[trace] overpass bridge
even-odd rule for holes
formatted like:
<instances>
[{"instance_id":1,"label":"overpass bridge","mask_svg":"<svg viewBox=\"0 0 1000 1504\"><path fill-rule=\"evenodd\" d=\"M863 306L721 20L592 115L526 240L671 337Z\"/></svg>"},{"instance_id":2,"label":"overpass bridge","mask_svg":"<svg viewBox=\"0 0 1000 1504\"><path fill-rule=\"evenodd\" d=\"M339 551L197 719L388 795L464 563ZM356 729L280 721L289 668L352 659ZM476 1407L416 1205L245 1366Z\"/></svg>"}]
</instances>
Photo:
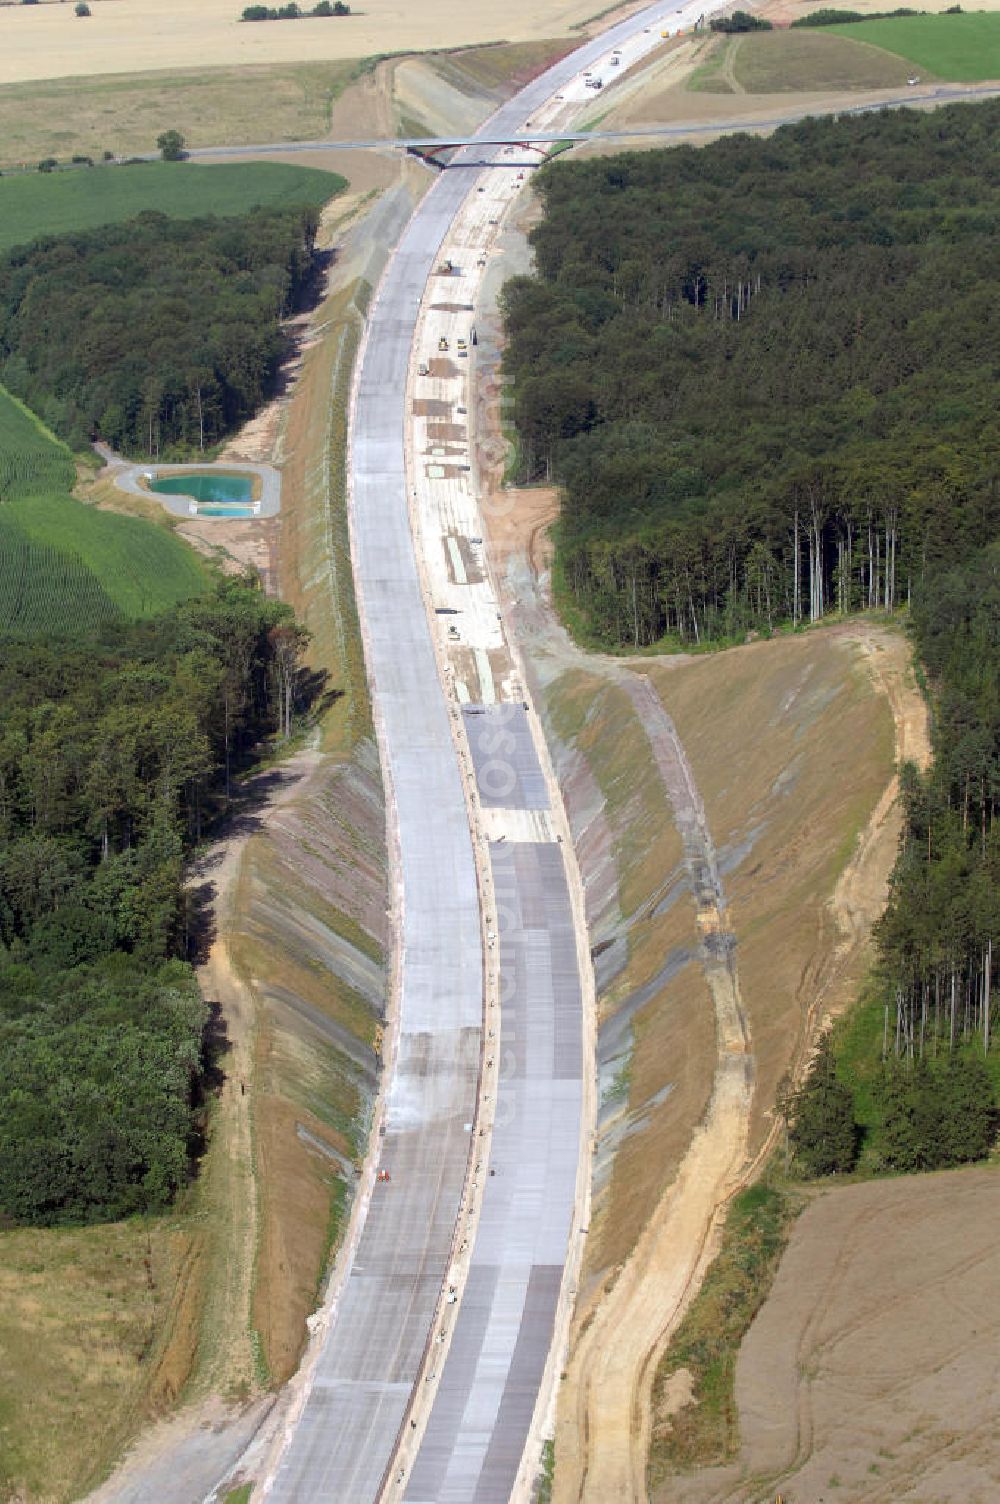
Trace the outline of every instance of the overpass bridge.
<instances>
[{"instance_id":1,"label":"overpass bridge","mask_svg":"<svg viewBox=\"0 0 1000 1504\"><path fill-rule=\"evenodd\" d=\"M441 151L469 148L537 148L541 151L562 144L655 142L687 139L693 135L730 134L768 130L828 113L843 117L877 112L883 109L926 106L997 97L1000 87L995 84L942 86L894 92L866 102L830 111L815 108L793 108L769 116L740 120L693 120L615 130L532 130L530 120L518 132L436 136L408 136L333 140L291 141L235 146L193 148L185 154L191 159L257 158L266 155L356 150L399 150L428 158ZM524 161L481 159L464 153L460 161L440 165L454 168L525 167ZM151 152L144 160L158 160L160 154Z\"/></svg>"}]
</instances>

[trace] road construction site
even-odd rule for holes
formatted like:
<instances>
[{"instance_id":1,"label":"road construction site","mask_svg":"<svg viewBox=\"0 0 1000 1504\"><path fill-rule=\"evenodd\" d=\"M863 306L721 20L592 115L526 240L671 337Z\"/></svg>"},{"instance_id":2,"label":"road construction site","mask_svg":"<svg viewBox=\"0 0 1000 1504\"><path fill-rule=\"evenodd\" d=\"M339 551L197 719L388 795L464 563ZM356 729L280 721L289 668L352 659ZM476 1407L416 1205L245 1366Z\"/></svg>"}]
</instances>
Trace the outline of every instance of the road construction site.
<instances>
[{"instance_id":1,"label":"road construction site","mask_svg":"<svg viewBox=\"0 0 1000 1504\"><path fill-rule=\"evenodd\" d=\"M289 1437L264 1492L274 1500L498 1500L526 1496L535 1472L554 1352L567 1338L571 1282L588 1202L590 1129L593 1111L588 1020L592 989L582 898L561 800L485 558L467 423L476 344L468 316L502 216L540 156L533 148L507 146L502 168L450 170L429 191L401 239L371 311L354 394L350 472L355 575L388 803L398 945L383 1106L362 1197L365 1215L287 1427ZM622 24L535 80L488 123L495 136L571 118L605 72L610 77L658 43L661 30L693 22L683 9L657 9Z\"/></svg>"},{"instance_id":2,"label":"road construction site","mask_svg":"<svg viewBox=\"0 0 1000 1504\"><path fill-rule=\"evenodd\" d=\"M283 1414L283 1443L256 1475L266 1496L282 1499L496 1500L529 1497L543 1435L551 1436L588 1229L595 1118L593 982L581 885L567 820L512 627L524 613L494 576L474 439L483 283L498 256L506 213L542 158L534 134L559 138L583 105L661 42L662 14L637 18L535 81L482 129L490 151L472 146L438 179L407 227L373 304L356 375L350 468L354 564L389 812L393 931L397 941L381 1103L349 1237L322 1310L309 1322L315 1336ZM684 845L704 948L716 965L709 1008L720 1028L706 1047L717 1073L711 1111L677 1182L691 1216L678 1221L677 1196L646 1200L644 1253L657 1244L660 1263L637 1258L610 1273L619 1288L567 1375L561 1407L580 1453L578 1470L561 1444L557 1485L565 1497L641 1496L648 1413L634 1429L651 1347L702 1270L718 1201L744 1167L752 1067L718 873L711 868L711 836L680 736L657 700L659 685L614 671L656 753L657 782L693 820ZM610 1415L600 1390L618 1384L622 1402ZM643 1294L648 1279L662 1287L654 1312Z\"/></svg>"}]
</instances>

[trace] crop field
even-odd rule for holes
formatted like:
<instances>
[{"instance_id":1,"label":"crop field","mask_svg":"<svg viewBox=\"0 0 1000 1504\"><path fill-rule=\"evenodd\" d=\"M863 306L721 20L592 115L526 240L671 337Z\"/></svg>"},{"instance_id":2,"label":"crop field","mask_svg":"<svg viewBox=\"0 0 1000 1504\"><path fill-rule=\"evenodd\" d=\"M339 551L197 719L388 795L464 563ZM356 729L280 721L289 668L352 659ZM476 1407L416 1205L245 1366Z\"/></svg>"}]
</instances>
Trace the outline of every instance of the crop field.
<instances>
[{"instance_id":1,"label":"crop field","mask_svg":"<svg viewBox=\"0 0 1000 1504\"><path fill-rule=\"evenodd\" d=\"M33 413L0 387L0 504L16 497L69 488L74 480L73 458L68 448L50 433ZM0 220L0 238L4 227Z\"/></svg>"},{"instance_id":2,"label":"crop field","mask_svg":"<svg viewBox=\"0 0 1000 1504\"><path fill-rule=\"evenodd\" d=\"M291 25L240 25L244 0L172 0L168 7L160 0L96 0L86 23L75 18L72 6L53 3L0 6L0 83L113 73L124 74L161 69L349 60L402 51L421 51L502 41L525 42L564 34L602 8L591 0L508 0L503 7L480 0L459 7L446 0L425 0L420 6L401 6L397 0L367 0L352 6L352 15L338 19L303 18Z\"/></svg>"},{"instance_id":3,"label":"crop field","mask_svg":"<svg viewBox=\"0 0 1000 1504\"><path fill-rule=\"evenodd\" d=\"M124 220L150 208L176 218L239 215L258 205L278 207L305 204L320 205L344 189L347 181L338 175L313 168L267 163L207 165L156 162L121 166L97 166L64 173L36 174L0 179L0 252L43 235L59 235Z\"/></svg>"},{"instance_id":4,"label":"crop field","mask_svg":"<svg viewBox=\"0 0 1000 1504\"><path fill-rule=\"evenodd\" d=\"M99 511L63 495L40 495L9 502L0 508L0 618L4 631L20 634L42 630L71 630L119 615L133 619L154 615L204 590L207 576L197 556L167 529L135 518Z\"/></svg>"},{"instance_id":5,"label":"crop field","mask_svg":"<svg viewBox=\"0 0 1000 1504\"><path fill-rule=\"evenodd\" d=\"M909 60L918 67L944 80L960 82L973 82L1000 78L1000 14L977 13L919 16L867 21L836 26L829 29L841 36L870 44Z\"/></svg>"}]
</instances>

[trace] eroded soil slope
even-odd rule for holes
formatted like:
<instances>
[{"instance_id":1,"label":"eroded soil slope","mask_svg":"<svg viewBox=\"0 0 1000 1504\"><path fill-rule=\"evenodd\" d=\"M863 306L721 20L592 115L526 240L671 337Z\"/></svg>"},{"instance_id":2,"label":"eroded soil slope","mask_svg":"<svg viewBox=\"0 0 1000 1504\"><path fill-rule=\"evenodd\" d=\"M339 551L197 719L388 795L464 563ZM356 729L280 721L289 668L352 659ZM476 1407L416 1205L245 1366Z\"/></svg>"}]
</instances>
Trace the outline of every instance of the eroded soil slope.
<instances>
[{"instance_id":1,"label":"eroded soil slope","mask_svg":"<svg viewBox=\"0 0 1000 1504\"><path fill-rule=\"evenodd\" d=\"M751 1152L759 1148L768 1132L776 1083L797 1062L820 1014L841 1008L855 996L865 965L864 943L882 904L900 827L894 809L879 809L878 841L867 848L868 913L857 915L857 933L846 946L832 901L840 879L893 776L895 745L892 706L871 672L874 662L894 679L908 674L908 647L903 637L860 626L849 630L832 629L750 645L677 667L651 668L650 675L676 724L703 797L726 888L758 1078L751 1121Z\"/></svg>"}]
</instances>

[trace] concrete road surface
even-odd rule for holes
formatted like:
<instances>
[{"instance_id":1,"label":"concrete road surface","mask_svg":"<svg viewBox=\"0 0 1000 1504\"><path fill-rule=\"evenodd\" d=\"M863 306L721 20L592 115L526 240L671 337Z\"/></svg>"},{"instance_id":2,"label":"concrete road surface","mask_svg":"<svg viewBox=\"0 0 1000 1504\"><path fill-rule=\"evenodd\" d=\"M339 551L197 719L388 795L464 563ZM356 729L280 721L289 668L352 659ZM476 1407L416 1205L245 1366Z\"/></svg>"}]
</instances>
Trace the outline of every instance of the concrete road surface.
<instances>
[{"instance_id":1,"label":"concrete road surface","mask_svg":"<svg viewBox=\"0 0 1000 1504\"><path fill-rule=\"evenodd\" d=\"M394 838L398 841L401 991L398 1053L390 1087L381 1162L391 1178L379 1182L298 1424L282 1457L268 1497L286 1504L369 1504L378 1497L432 1332L435 1303L465 1241L455 1245L470 1154L483 1028L483 937L469 820L415 554L408 507L406 376L425 288L444 240L480 173L461 165L438 178L406 229L370 314L351 432L351 499L356 581L378 730L387 770ZM485 1052L503 1050L489 1173L481 1164L482 1210L465 1291L427 1427L405 1494L407 1501L508 1499L526 1442L551 1338L574 1200L579 1155L583 1020L574 926L560 844L543 842L495 842L488 853L498 897L502 1003L501 1040L485 1040ZM484 136L513 135L558 93L586 100L583 69L608 66L614 46L642 53L688 13L661 5L610 30L532 82L484 127ZM541 774L521 704L514 734L524 805L537 805Z\"/></svg>"}]
</instances>

